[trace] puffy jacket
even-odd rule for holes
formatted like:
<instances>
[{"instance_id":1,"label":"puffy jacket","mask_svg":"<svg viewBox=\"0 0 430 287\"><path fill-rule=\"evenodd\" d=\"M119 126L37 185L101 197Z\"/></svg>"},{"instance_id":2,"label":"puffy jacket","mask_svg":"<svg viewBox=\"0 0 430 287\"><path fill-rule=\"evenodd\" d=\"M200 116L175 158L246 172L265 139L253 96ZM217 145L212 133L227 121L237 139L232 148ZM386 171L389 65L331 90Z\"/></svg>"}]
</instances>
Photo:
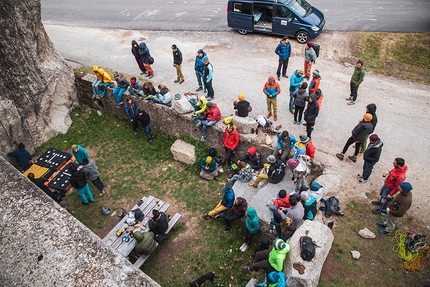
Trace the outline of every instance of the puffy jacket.
<instances>
[{"instance_id":1,"label":"puffy jacket","mask_svg":"<svg viewBox=\"0 0 430 287\"><path fill-rule=\"evenodd\" d=\"M71 173L70 182L73 188L79 189L85 187L87 184L87 180L84 172L81 168L81 170L77 170Z\"/></svg>"},{"instance_id":2,"label":"puffy jacket","mask_svg":"<svg viewBox=\"0 0 430 287\"><path fill-rule=\"evenodd\" d=\"M352 74L351 81L354 85L358 86L363 82L365 74L365 68L363 65L359 70L355 65L353 76Z\"/></svg>"},{"instance_id":3,"label":"puffy jacket","mask_svg":"<svg viewBox=\"0 0 430 287\"><path fill-rule=\"evenodd\" d=\"M395 194L398 190L401 183L405 181L406 177L406 173L408 169L408 168L406 164L401 167L396 167L389 171L389 174L383 183L389 188L393 190L390 193L391 196Z\"/></svg>"},{"instance_id":4,"label":"puffy jacket","mask_svg":"<svg viewBox=\"0 0 430 287\"><path fill-rule=\"evenodd\" d=\"M181 65L183 60L182 57L182 53L178 47L176 50L177 51L173 51L172 49L173 56L173 60L174 64Z\"/></svg>"},{"instance_id":5,"label":"puffy jacket","mask_svg":"<svg viewBox=\"0 0 430 287\"><path fill-rule=\"evenodd\" d=\"M212 159L212 162L208 165L206 162L207 157L206 157L202 159L200 163L200 167L203 169L205 169L207 165L209 167L208 172L211 172L215 170L216 168L216 163L215 159Z\"/></svg>"},{"instance_id":6,"label":"puffy jacket","mask_svg":"<svg viewBox=\"0 0 430 287\"><path fill-rule=\"evenodd\" d=\"M282 272L277 272L273 271L267 275L268 281L269 279L269 283L268 287L286 287L286 281L285 274L281 271Z\"/></svg>"},{"instance_id":7,"label":"puffy jacket","mask_svg":"<svg viewBox=\"0 0 430 287\"><path fill-rule=\"evenodd\" d=\"M194 69L199 72L202 73L204 72L204 66L202 60L206 55L206 52L203 52L203 56L202 57L196 56L195 61Z\"/></svg>"},{"instance_id":8,"label":"puffy jacket","mask_svg":"<svg viewBox=\"0 0 430 287\"><path fill-rule=\"evenodd\" d=\"M119 74L119 80L115 79L117 83L118 87L122 88L126 88L130 85L128 81L126 79L122 74Z\"/></svg>"},{"instance_id":9,"label":"puffy jacket","mask_svg":"<svg viewBox=\"0 0 430 287\"><path fill-rule=\"evenodd\" d=\"M299 88L294 92L293 96L295 99L294 104L300 107L304 107L305 105L306 100L309 96L309 93L307 89L301 89Z\"/></svg>"},{"instance_id":10,"label":"puffy jacket","mask_svg":"<svg viewBox=\"0 0 430 287\"><path fill-rule=\"evenodd\" d=\"M278 94L282 93L281 92L281 88L278 82L276 82L275 78L272 76L268 77L272 80L273 80L273 84L271 86L268 80L263 87L263 93L269 98L276 98Z\"/></svg>"},{"instance_id":11,"label":"puffy jacket","mask_svg":"<svg viewBox=\"0 0 430 287\"><path fill-rule=\"evenodd\" d=\"M307 143L306 147L306 151L305 154L309 156L311 161L312 159L313 161L315 153L316 149L312 142L312 140L311 140Z\"/></svg>"},{"instance_id":12,"label":"puffy jacket","mask_svg":"<svg viewBox=\"0 0 430 287\"><path fill-rule=\"evenodd\" d=\"M369 143L369 144L363 155L364 162L365 161L369 163L375 163L379 161L383 145L383 143L380 138L378 141L376 144Z\"/></svg>"},{"instance_id":13,"label":"puffy jacket","mask_svg":"<svg viewBox=\"0 0 430 287\"><path fill-rule=\"evenodd\" d=\"M302 83L304 79L302 75L301 77L298 72L298 70L297 70L291 75L290 80L290 86L289 90L290 92L294 92L300 87L301 81Z\"/></svg>"},{"instance_id":14,"label":"puffy jacket","mask_svg":"<svg viewBox=\"0 0 430 287\"><path fill-rule=\"evenodd\" d=\"M307 202L303 203L304 211L304 215L303 219L306 220L313 220L317 212L317 204L316 199L312 194L311 196L310 194L309 199Z\"/></svg>"},{"instance_id":15,"label":"puffy jacket","mask_svg":"<svg viewBox=\"0 0 430 287\"><path fill-rule=\"evenodd\" d=\"M290 251L290 247L289 244L285 243L286 245L286 247L280 250L278 250L275 248L273 248L269 254L269 256L268 260L271 266L278 272L279 272L283 271L284 261L288 252Z\"/></svg>"},{"instance_id":16,"label":"puffy jacket","mask_svg":"<svg viewBox=\"0 0 430 287\"><path fill-rule=\"evenodd\" d=\"M204 114L207 115L207 121L219 121L221 118L221 114L219 108L218 108L216 103L213 103L213 104L212 108L207 108Z\"/></svg>"},{"instance_id":17,"label":"puffy jacket","mask_svg":"<svg viewBox=\"0 0 430 287\"><path fill-rule=\"evenodd\" d=\"M112 82L112 79L110 75L101 68L99 68L98 72L101 76L102 74L102 79L103 83L108 83Z\"/></svg>"},{"instance_id":18,"label":"puffy jacket","mask_svg":"<svg viewBox=\"0 0 430 287\"><path fill-rule=\"evenodd\" d=\"M8 156L12 157L16 157L15 158L19 166L24 169L28 167L31 163L29 162L33 159L32 158L29 152L24 149L26 148L19 148L19 149L12 152L8 153Z\"/></svg>"},{"instance_id":19,"label":"puffy jacket","mask_svg":"<svg viewBox=\"0 0 430 287\"><path fill-rule=\"evenodd\" d=\"M235 150L239 143L239 134L236 129L234 126L232 132L229 132L227 127L224 133L223 142L223 146L232 150Z\"/></svg>"},{"instance_id":20,"label":"puffy jacket","mask_svg":"<svg viewBox=\"0 0 430 287\"><path fill-rule=\"evenodd\" d=\"M78 149L76 152L72 149L72 153L76 160L79 164L83 164L83 159L89 157L88 152L82 146L78 145L76 145Z\"/></svg>"},{"instance_id":21,"label":"puffy jacket","mask_svg":"<svg viewBox=\"0 0 430 287\"><path fill-rule=\"evenodd\" d=\"M157 98L161 101L162 104L167 104L171 102L172 101L172 97L170 93L171 92L168 92L164 94L160 93L162 92L160 91L161 92L156 94Z\"/></svg>"},{"instance_id":22,"label":"puffy jacket","mask_svg":"<svg viewBox=\"0 0 430 287\"><path fill-rule=\"evenodd\" d=\"M248 151L247 155L244 156L239 159L240 160L250 164L251 168L257 170L261 168L261 160L259 155L258 155L255 147L250 147L248 150Z\"/></svg>"},{"instance_id":23,"label":"puffy jacket","mask_svg":"<svg viewBox=\"0 0 430 287\"><path fill-rule=\"evenodd\" d=\"M283 180L283 179L285 175L285 170L286 164L282 161L278 159L277 158L276 162L271 164L268 170L268 181L271 183L276 184Z\"/></svg>"},{"instance_id":24,"label":"puffy jacket","mask_svg":"<svg viewBox=\"0 0 430 287\"><path fill-rule=\"evenodd\" d=\"M305 48L305 60L306 62L310 62L315 61L317 57L316 58L316 54L313 48L309 47L307 48Z\"/></svg>"},{"instance_id":25,"label":"puffy jacket","mask_svg":"<svg viewBox=\"0 0 430 287\"><path fill-rule=\"evenodd\" d=\"M274 206L278 209L280 207L290 208L291 207L291 203L290 205L289 200L290 194L287 194L285 198L279 198L279 197L274 200L273 201Z\"/></svg>"},{"instance_id":26,"label":"puffy jacket","mask_svg":"<svg viewBox=\"0 0 430 287\"><path fill-rule=\"evenodd\" d=\"M145 112L141 112L136 116L135 120L141 121L143 127L148 127L146 126L150 125L150 118L149 114L148 114Z\"/></svg>"},{"instance_id":27,"label":"puffy jacket","mask_svg":"<svg viewBox=\"0 0 430 287\"><path fill-rule=\"evenodd\" d=\"M313 94L315 91L315 90L319 88L321 79L322 79L320 75L316 76L314 75L310 83L308 88L309 90L309 94Z\"/></svg>"},{"instance_id":28,"label":"puffy jacket","mask_svg":"<svg viewBox=\"0 0 430 287\"><path fill-rule=\"evenodd\" d=\"M227 190L225 186L223 188L224 193L222 201L223 201L227 202L224 206L228 208L232 208L234 203L235 197L234 190L230 187L231 188Z\"/></svg>"},{"instance_id":29,"label":"puffy jacket","mask_svg":"<svg viewBox=\"0 0 430 287\"><path fill-rule=\"evenodd\" d=\"M352 138L356 141L363 141L366 137L370 133L372 129L372 125L371 122L366 122L362 121L353 129L352 134Z\"/></svg>"},{"instance_id":30,"label":"puffy jacket","mask_svg":"<svg viewBox=\"0 0 430 287\"><path fill-rule=\"evenodd\" d=\"M133 237L134 237L136 241L135 248L135 252L140 255L148 255L152 253L155 249L157 245L156 246L156 241L152 238L154 238L154 233L150 231L148 232L137 232L133 233Z\"/></svg>"},{"instance_id":31,"label":"puffy jacket","mask_svg":"<svg viewBox=\"0 0 430 287\"><path fill-rule=\"evenodd\" d=\"M241 197L238 197L238 199L241 198L243 202L243 204L239 206L240 205L233 204L232 210L235 215L242 217L245 215L247 208L248 205L246 199Z\"/></svg>"},{"instance_id":32,"label":"puffy jacket","mask_svg":"<svg viewBox=\"0 0 430 287\"><path fill-rule=\"evenodd\" d=\"M156 219L153 218L148 222L150 231L154 232L155 235L162 234L166 232L168 228L168 222L166 216L164 212L160 212L159 217Z\"/></svg>"},{"instance_id":33,"label":"puffy jacket","mask_svg":"<svg viewBox=\"0 0 430 287\"><path fill-rule=\"evenodd\" d=\"M141 59L144 64L149 64L149 60L150 54L149 48L147 47L146 43L142 42L139 44L140 48L138 51Z\"/></svg>"},{"instance_id":34,"label":"puffy jacket","mask_svg":"<svg viewBox=\"0 0 430 287\"><path fill-rule=\"evenodd\" d=\"M282 60L286 59L290 57L291 50L291 46L289 42L286 43L288 44L284 44L281 40L280 42L275 50L275 52L279 57L280 60Z\"/></svg>"},{"instance_id":35,"label":"puffy jacket","mask_svg":"<svg viewBox=\"0 0 430 287\"><path fill-rule=\"evenodd\" d=\"M372 116L372 120L371 121L372 125L372 129L371 133L373 133L376 127L378 121L376 113L376 110L377 108L375 104L371 104L367 105L368 114L369 112Z\"/></svg>"},{"instance_id":36,"label":"puffy jacket","mask_svg":"<svg viewBox=\"0 0 430 287\"><path fill-rule=\"evenodd\" d=\"M256 234L260 228L260 224L258 216L256 211L254 207L249 207L246 211L246 227L248 231L252 234Z\"/></svg>"},{"instance_id":37,"label":"puffy jacket","mask_svg":"<svg viewBox=\"0 0 430 287\"><path fill-rule=\"evenodd\" d=\"M312 125L315 124L316 118L318 116L319 112L318 104L314 101L310 102L308 102L307 107L304 113L304 119L307 123Z\"/></svg>"},{"instance_id":38,"label":"puffy jacket","mask_svg":"<svg viewBox=\"0 0 430 287\"><path fill-rule=\"evenodd\" d=\"M195 115L200 115L204 113L207 109L206 104L207 104L207 100L206 97L202 96L204 97L200 97L198 102L197 104L201 109L195 112L197 114Z\"/></svg>"},{"instance_id":39,"label":"puffy jacket","mask_svg":"<svg viewBox=\"0 0 430 287\"><path fill-rule=\"evenodd\" d=\"M136 48L135 49L133 45L135 44L138 45L137 41L133 40L131 44L132 44L132 46L131 51L135 58L140 58L140 52L139 50L143 49L139 46Z\"/></svg>"},{"instance_id":40,"label":"puffy jacket","mask_svg":"<svg viewBox=\"0 0 430 287\"><path fill-rule=\"evenodd\" d=\"M137 107L135 103L133 101L131 105L130 105L127 103L124 104L124 110L127 117L130 121L135 118L138 114L139 112Z\"/></svg>"},{"instance_id":41,"label":"puffy jacket","mask_svg":"<svg viewBox=\"0 0 430 287\"><path fill-rule=\"evenodd\" d=\"M278 150L280 150L285 146L289 146L290 149L292 149L297 142L296 138L293 135L289 134L289 139L288 137L287 141L282 138L281 134L282 133L278 134L277 145Z\"/></svg>"},{"instance_id":42,"label":"puffy jacket","mask_svg":"<svg viewBox=\"0 0 430 287\"><path fill-rule=\"evenodd\" d=\"M405 193L401 192L395 197L393 201L390 202L388 206L390 209L390 214L396 217L403 217L407 210L411 207L412 201L412 194L411 192Z\"/></svg>"},{"instance_id":43,"label":"puffy jacket","mask_svg":"<svg viewBox=\"0 0 430 287\"><path fill-rule=\"evenodd\" d=\"M135 83L131 83L130 81L130 89L134 90L136 92L143 91L143 84L140 80L136 78L136 82Z\"/></svg>"},{"instance_id":44,"label":"puffy jacket","mask_svg":"<svg viewBox=\"0 0 430 287\"><path fill-rule=\"evenodd\" d=\"M84 167L83 165L83 170L85 174L90 181L92 181L98 178L100 175L96 165L95 164L93 160L88 160L88 165L87 163Z\"/></svg>"},{"instance_id":45,"label":"puffy jacket","mask_svg":"<svg viewBox=\"0 0 430 287\"><path fill-rule=\"evenodd\" d=\"M237 115L240 117L247 117L249 113L250 102L249 104L249 102L245 100L240 100L242 101L238 101L234 106L234 110L235 108L237 111Z\"/></svg>"}]
</instances>

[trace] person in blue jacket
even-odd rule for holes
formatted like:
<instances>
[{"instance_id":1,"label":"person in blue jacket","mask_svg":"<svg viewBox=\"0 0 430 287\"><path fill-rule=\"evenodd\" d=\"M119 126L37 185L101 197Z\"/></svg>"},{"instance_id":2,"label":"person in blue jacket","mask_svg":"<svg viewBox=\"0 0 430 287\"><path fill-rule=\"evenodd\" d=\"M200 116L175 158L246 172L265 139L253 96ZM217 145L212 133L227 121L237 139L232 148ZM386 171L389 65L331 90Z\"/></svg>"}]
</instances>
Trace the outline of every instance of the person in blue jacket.
<instances>
[{"instance_id":1,"label":"person in blue jacket","mask_svg":"<svg viewBox=\"0 0 430 287\"><path fill-rule=\"evenodd\" d=\"M313 220L315 218L317 211L317 205L316 198L312 195L308 194L310 193L306 191L302 191L300 194L302 203L304 208L304 215L303 219Z\"/></svg>"},{"instance_id":2,"label":"person in blue jacket","mask_svg":"<svg viewBox=\"0 0 430 287\"><path fill-rule=\"evenodd\" d=\"M203 86L204 82L201 80L203 80L204 70L203 62L203 58L207 56L206 52L205 52L201 49L200 48L197 52L197 55L196 55L194 68L195 72L199 87L195 90L198 91L199 91L203 90Z\"/></svg>"},{"instance_id":3,"label":"person in blue jacket","mask_svg":"<svg viewBox=\"0 0 430 287\"><path fill-rule=\"evenodd\" d=\"M280 80L281 70L282 67L282 76L288 79L287 70L289 59L291 52L291 46L289 42L289 38L285 35L278 45L275 51L275 53L279 56L279 60L277 72L277 77L278 81Z\"/></svg>"},{"instance_id":4,"label":"person in blue jacket","mask_svg":"<svg viewBox=\"0 0 430 287\"><path fill-rule=\"evenodd\" d=\"M8 156L13 157L16 159L17 163L20 168L20 170L24 170L28 168L33 162L32 158L29 152L25 150L25 145L22 143L21 142L18 146L18 150L8 153Z\"/></svg>"},{"instance_id":5,"label":"person in blue jacket","mask_svg":"<svg viewBox=\"0 0 430 287\"><path fill-rule=\"evenodd\" d=\"M303 76L304 74L304 70L296 70L292 75L290 78L290 89L289 87L290 96L289 109L290 113L294 114L294 104L295 100L294 97L294 93L300 86L301 82L305 81L304 80Z\"/></svg>"},{"instance_id":6,"label":"person in blue jacket","mask_svg":"<svg viewBox=\"0 0 430 287\"><path fill-rule=\"evenodd\" d=\"M280 134L278 134L277 145L277 149L275 150L273 154L274 156L279 158L283 161L287 160L291 150L297 142L296 138L292 135L290 135L288 131L284 131Z\"/></svg>"},{"instance_id":7,"label":"person in blue jacket","mask_svg":"<svg viewBox=\"0 0 430 287\"><path fill-rule=\"evenodd\" d=\"M81 146L77 144L73 144L72 147L72 153L76 159L77 162L81 165L85 164L83 162L84 157L85 158L88 158L89 156L87 151Z\"/></svg>"},{"instance_id":8,"label":"person in blue jacket","mask_svg":"<svg viewBox=\"0 0 430 287\"><path fill-rule=\"evenodd\" d=\"M228 209L232 208L235 200L235 196L234 191L231 186L227 181L223 188L224 194L222 199L213 210L201 216L205 219L208 219L213 218L217 215Z\"/></svg>"},{"instance_id":9,"label":"person in blue jacket","mask_svg":"<svg viewBox=\"0 0 430 287\"><path fill-rule=\"evenodd\" d=\"M267 276L267 282L262 282L254 286L257 287L266 287L264 286L271 287L286 287L286 278L284 273L282 272L271 271Z\"/></svg>"}]
</instances>

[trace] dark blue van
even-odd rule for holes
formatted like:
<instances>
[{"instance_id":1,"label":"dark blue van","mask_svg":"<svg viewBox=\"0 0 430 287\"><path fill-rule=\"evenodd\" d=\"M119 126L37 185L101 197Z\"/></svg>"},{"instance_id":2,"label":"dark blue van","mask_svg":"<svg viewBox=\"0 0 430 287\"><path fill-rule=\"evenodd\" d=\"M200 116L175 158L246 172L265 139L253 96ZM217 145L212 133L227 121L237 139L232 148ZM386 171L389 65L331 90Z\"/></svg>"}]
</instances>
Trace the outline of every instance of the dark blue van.
<instances>
[{"instance_id":1,"label":"dark blue van","mask_svg":"<svg viewBox=\"0 0 430 287\"><path fill-rule=\"evenodd\" d=\"M303 44L316 37L321 33L325 24L324 16L322 12L314 7L304 0L258 0L254 1L240 0L228 0L227 12L228 26L239 31L240 34L245 34L249 32L258 32L285 36L294 37L298 42Z\"/></svg>"}]
</instances>

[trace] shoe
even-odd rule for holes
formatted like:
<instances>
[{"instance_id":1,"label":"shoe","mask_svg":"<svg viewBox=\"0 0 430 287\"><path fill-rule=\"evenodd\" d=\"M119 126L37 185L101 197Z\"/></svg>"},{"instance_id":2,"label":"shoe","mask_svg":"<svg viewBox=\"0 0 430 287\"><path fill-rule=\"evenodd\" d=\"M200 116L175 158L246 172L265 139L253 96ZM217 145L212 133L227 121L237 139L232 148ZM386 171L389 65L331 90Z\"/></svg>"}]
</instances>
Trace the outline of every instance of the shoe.
<instances>
[{"instance_id":1,"label":"shoe","mask_svg":"<svg viewBox=\"0 0 430 287\"><path fill-rule=\"evenodd\" d=\"M248 186L256 188L256 187L253 183L249 183Z\"/></svg>"},{"instance_id":2,"label":"shoe","mask_svg":"<svg viewBox=\"0 0 430 287\"><path fill-rule=\"evenodd\" d=\"M251 273L250 269L249 271L249 266L244 266L243 265L242 270L246 272Z\"/></svg>"},{"instance_id":3,"label":"shoe","mask_svg":"<svg viewBox=\"0 0 430 287\"><path fill-rule=\"evenodd\" d=\"M82 202L82 205L88 205L88 202L84 203L86 202Z\"/></svg>"},{"instance_id":4,"label":"shoe","mask_svg":"<svg viewBox=\"0 0 430 287\"><path fill-rule=\"evenodd\" d=\"M211 218L208 214L204 214L203 213L202 218L206 220Z\"/></svg>"},{"instance_id":5,"label":"shoe","mask_svg":"<svg viewBox=\"0 0 430 287\"><path fill-rule=\"evenodd\" d=\"M177 83L181 80L174 80L174 83Z\"/></svg>"},{"instance_id":6,"label":"shoe","mask_svg":"<svg viewBox=\"0 0 430 287\"><path fill-rule=\"evenodd\" d=\"M268 119L272 116L271 112L270 114L269 112L266 117Z\"/></svg>"},{"instance_id":7,"label":"shoe","mask_svg":"<svg viewBox=\"0 0 430 287\"><path fill-rule=\"evenodd\" d=\"M290 78L289 77L288 75L282 75L282 77L286 78Z\"/></svg>"},{"instance_id":8,"label":"shoe","mask_svg":"<svg viewBox=\"0 0 430 287\"><path fill-rule=\"evenodd\" d=\"M205 136L202 136L200 140L201 141L205 141Z\"/></svg>"},{"instance_id":9,"label":"shoe","mask_svg":"<svg viewBox=\"0 0 430 287\"><path fill-rule=\"evenodd\" d=\"M274 121L277 121L277 116L275 114L274 118Z\"/></svg>"},{"instance_id":10,"label":"shoe","mask_svg":"<svg viewBox=\"0 0 430 287\"><path fill-rule=\"evenodd\" d=\"M137 136L137 132L135 131L133 131L134 135Z\"/></svg>"},{"instance_id":11,"label":"shoe","mask_svg":"<svg viewBox=\"0 0 430 287\"><path fill-rule=\"evenodd\" d=\"M282 128L282 124L277 126L276 125L275 130L279 131L278 130Z\"/></svg>"},{"instance_id":12,"label":"shoe","mask_svg":"<svg viewBox=\"0 0 430 287\"><path fill-rule=\"evenodd\" d=\"M277 77L277 80L280 81L280 77Z\"/></svg>"},{"instance_id":13,"label":"shoe","mask_svg":"<svg viewBox=\"0 0 430 287\"><path fill-rule=\"evenodd\" d=\"M205 93L207 93L207 89L205 87L204 92Z\"/></svg>"},{"instance_id":14,"label":"shoe","mask_svg":"<svg viewBox=\"0 0 430 287\"><path fill-rule=\"evenodd\" d=\"M381 216L386 217L387 216L386 211L381 211L380 214Z\"/></svg>"},{"instance_id":15,"label":"shoe","mask_svg":"<svg viewBox=\"0 0 430 287\"><path fill-rule=\"evenodd\" d=\"M98 195L101 196L102 196L106 194L106 191L102 190L102 192Z\"/></svg>"},{"instance_id":16,"label":"shoe","mask_svg":"<svg viewBox=\"0 0 430 287\"><path fill-rule=\"evenodd\" d=\"M297 124L297 121L293 121L293 124Z\"/></svg>"},{"instance_id":17,"label":"shoe","mask_svg":"<svg viewBox=\"0 0 430 287\"><path fill-rule=\"evenodd\" d=\"M391 235L391 232L384 231L386 230L382 228L378 228L378 232L385 235Z\"/></svg>"},{"instance_id":18,"label":"shoe","mask_svg":"<svg viewBox=\"0 0 430 287\"><path fill-rule=\"evenodd\" d=\"M353 101L351 101L347 104L350 105L354 105L356 103Z\"/></svg>"},{"instance_id":19,"label":"shoe","mask_svg":"<svg viewBox=\"0 0 430 287\"><path fill-rule=\"evenodd\" d=\"M239 247L239 251L240 249L242 252L242 250L245 245L245 243L243 244Z\"/></svg>"},{"instance_id":20,"label":"shoe","mask_svg":"<svg viewBox=\"0 0 430 287\"><path fill-rule=\"evenodd\" d=\"M153 141L152 139L147 142L151 144Z\"/></svg>"},{"instance_id":21,"label":"shoe","mask_svg":"<svg viewBox=\"0 0 430 287\"><path fill-rule=\"evenodd\" d=\"M118 102L118 105L123 105L123 104L122 100L119 104Z\"/></svg>"},{"instance_id":22,"label":"shoe","mask_svg":"<svg viewBox=\"0 0 430 287\"><path fill-rule=\"evenodd\" d=\"M381 205L380 201L378 200L373 200L371 203L375 205Z\"/></svg>"},{"instance_id":23,"label":"shoe","mask_svg":"<svg viewBox=\"0 0 430 287\"><path fill-rule=\"evenodd\" d=\"M141 72L140 75L142 75L146 74L146 72Z\"/></svg>"},{"instance_id":24,"label":"shoe","mask_svg":"<svg viewBox=\"0 0 430 287\"><path fill-rule=\"evenodd\" d=\"M300 121L296 124L301 125L302 123L302 121Z\"/></svg>"},{"instance_id":25,"label":"shoe","mask_svg":"<svg viewBox=\"0 0 430 287\"><path fill-rule=\"evenodd\" d=\"M215 219L222 218L223 214L221 213L219 214L214 217Z\"/></svg>"},{"instance_id":26,"label":"shoe","mask_svg":"<svg viewBox=\"0 0 430 287\"><path fill-rule=\"evenodd\" d=\"M240 250L243 252L245 252L248 248L248 246L246 245Z\"/></svg>"},{"instance_id":27,"label":"shoe","mask_svg":"<svg viewBox=\"0 0 430 287\"><path fill-rule=\"evenodd\" d=\"M196 92L203 90L202 86L201 88L200 86L197 90L196 88Z\"/></svg>"},{"instance_id":28,"label":"shoe","mask_svg":"<svg viewBox=\"0 0 430 287\"><path fill-rule=\"evenodd\" d=\"M367 181L368 180L361 179L360 178L359 183L366 183Z\"/></svg>"},{"instance_id":29,"label":"shoe","mask_svg":"<svg viewBox=\"0 0 430 287\"><path fill-rule=\"evenodd\" d=\"M336 156L337 158L343 161L344 159L344 154L340 153L337 153Z\"/></svg>"},{"instance_id":30,"label":"shoe","mask_svg":"<svg viewBox=\"0 0 430 287\"><path fill-rule=\"evenodd\" d=\"M348 156L348 157L351 161L355 163L357 159L356 156Z\"/></svg>"},{"instance_id":31,"label":"shoe","mask_svg":"<svg viewBox=\"0 0 430 287\"><path fill-rule=\"evenodd\" d=\"M351 101L352 101L352 97L349 97L344 100Z\"/></svg>"},{"instance_id":32,"label":"shoe","mask_svg":"<svg viewBox=\"0 0 430 287\"><path fill-rule=\"evenodd\" d=\"M334 222L333 221L329 221L327 225L330 229L332 229L334 224Z\"/></svg>"},{"instance_id":33,"label":"shoe","mask_svg":"<svg viewBox=\"0 0 430 287\"><path fill-rule=\"evenodd\" d=\"M293 114L294 114L294 109L289 109L290 113Z\"/></svg>"},{"instance_id":34,"label":"shoe","mask_svg":"<svg viewBox=\"0 0 430 287\"><path fill-rule=\"evenodd\" d=\"M218 179L215 175L213 179L213 180L217 181Z\"/></svg>"},{"instance_id":35,"label":"shoe","mask_svg":"<svg viewBox=\"0 0 430 287\"><path fill-rule=\"evenodd\" d=\"M154 77L154 75L149 75L148 78L150 79Z\"/></svg>"},{"instance_id":36,"label":"shoe","mask_svg":"<svg viewBox=\"0 0 430 287\"><path fill-rule=\"evenodd\" d=\"M362 178L362 174L357 174L357 177Z\"/></svg>"},{"instance_id":37,"label":"shoe","mask_svg":"<svg viewBox=\"0 0 430 287\"><path fill-rule=\"evenodd\" d=\"M224 230L224 232L227 232L231 230L233 228L231 227L226 227Z\"/></svg>"},{"instance_id":38,"label":"shoe","mask_svg":"<svg viewBox=\"0 0 430 287\"><path fill-rule=\"evenodd\" d=\"M381 212L382 211L378 208L379 209L373 209L372 212L373 213L377 214Z\"/></svg>"},{"instance_id":39,"label":"shoe","mask_svg":"<svg viewBox=\"0 0 430 287\"><path fill-rule=\"evenodd\" d=\"M197 128L201 126L201 122L199 121L196 125Z\"/></svg>"},{"instance_id":40,"label":"shoe","mask_svg":"<svg viewBox=\"0 0 430 287\"><path fill-rule=\"evenodd\" d=\"M207 101L212 101L213 99L213 97L209 97L208 96Z\"/></svg>"},{"instance_id":41,"label":"shoe","mask_svg":"<svg viewBox=\"0 0 430 287\"><path fill-rule=\"evenodd\" d=\"M384 228L388 226L384 223L379 221L377 221L376 224L377 225L381 227L385 227Z\"/></svg>"},{"instance_id":42,"label":"shoe","mask_svg":"<svg viewBox=\"0 0 430 287\"><path fill-rule=\"evenodd\" d=\"M182 84L184 81L184 80L182 80L178 82L180 83L178 84Z\"/></svg>"}]
</instances>

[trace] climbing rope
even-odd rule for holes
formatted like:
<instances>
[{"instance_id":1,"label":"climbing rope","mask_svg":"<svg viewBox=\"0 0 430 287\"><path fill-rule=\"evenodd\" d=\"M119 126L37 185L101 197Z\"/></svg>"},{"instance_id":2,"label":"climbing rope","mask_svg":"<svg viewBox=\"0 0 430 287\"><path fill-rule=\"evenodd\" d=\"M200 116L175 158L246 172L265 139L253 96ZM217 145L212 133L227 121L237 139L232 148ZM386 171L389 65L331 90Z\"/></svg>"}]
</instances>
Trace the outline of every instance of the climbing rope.
<instances>
[{"instance_id":1,"label":"climbing rope","mask_svg":"<svg viewBox=\"0 0 430 287\"><path fill-rule=\"evenodd\" d=\"M416 250L418 252L411 252L406 248L407 234L401 230L397 230L395 234L395 238L397 242L392 249L393 252L397 252L399 257L403 262L403 267L407 270L411 272L419 271L423 271L425 267L424 260L430 258L430 254L429 247L425 242L419 241L413 245L413 250ZM428 265L430 269L430 261Z\"/></svg>"}]
</instances>

